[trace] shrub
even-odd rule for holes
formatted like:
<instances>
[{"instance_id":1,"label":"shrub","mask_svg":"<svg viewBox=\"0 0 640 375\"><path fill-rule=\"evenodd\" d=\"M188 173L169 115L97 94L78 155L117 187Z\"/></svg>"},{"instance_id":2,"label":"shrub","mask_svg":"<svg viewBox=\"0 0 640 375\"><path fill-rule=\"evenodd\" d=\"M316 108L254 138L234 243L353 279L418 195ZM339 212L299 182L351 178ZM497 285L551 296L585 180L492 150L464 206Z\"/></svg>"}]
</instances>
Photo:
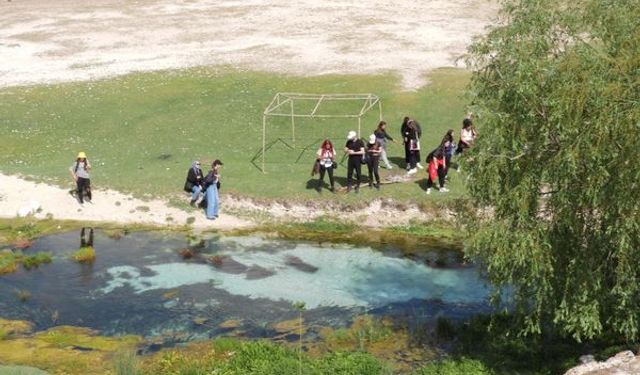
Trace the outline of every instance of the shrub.
<instances>
[{"instance_id":1,"label":"shrub","mask_svg":"<svg viewBox=\"0 0 640 375\"><path fill-rule=\"evenodd\" d=\"M415 372L413 375L458 375L462 374L469 375L495 375L494 371L488 368L480 361L462 357L464 358L453 360L443 360L426 366Z\"/></svg>"},{"instance_id":2,"label":"shrub","mask_svg":"<svg viewBox=\"0 0 640 375\"><path fill-rule=\"evenodd\" d=\"M355 352L345 353L335 352L325 356L314 364L317 373L321 374L344 375L368 375L391 374L391 371L382 363L370 354L362 352Z\"/></svg>"}]
</instances>

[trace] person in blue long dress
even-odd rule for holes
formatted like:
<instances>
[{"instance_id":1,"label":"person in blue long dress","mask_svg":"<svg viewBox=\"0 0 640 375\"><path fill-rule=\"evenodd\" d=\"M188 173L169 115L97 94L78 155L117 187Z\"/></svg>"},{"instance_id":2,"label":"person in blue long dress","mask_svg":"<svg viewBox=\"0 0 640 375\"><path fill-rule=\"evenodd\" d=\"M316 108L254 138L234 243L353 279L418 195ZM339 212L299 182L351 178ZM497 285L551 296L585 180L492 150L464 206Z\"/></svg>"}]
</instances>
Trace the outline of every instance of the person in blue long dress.
<instances>
[{"instance_id":1,"label":"person in blue long dress","mask_svg":"<svg viewBox=\"0 0 640 375\"><path fill-rule=\"evenodd\" d=\"M205 178L205 196L207 201L207 205L205 209L205 213L208 220L214 220L218 218L219 214L219 201L218 184L220 180L220 169L223 164L220 160L216 159L212 165L212 169Z\"/></svg>"}]
</instances>

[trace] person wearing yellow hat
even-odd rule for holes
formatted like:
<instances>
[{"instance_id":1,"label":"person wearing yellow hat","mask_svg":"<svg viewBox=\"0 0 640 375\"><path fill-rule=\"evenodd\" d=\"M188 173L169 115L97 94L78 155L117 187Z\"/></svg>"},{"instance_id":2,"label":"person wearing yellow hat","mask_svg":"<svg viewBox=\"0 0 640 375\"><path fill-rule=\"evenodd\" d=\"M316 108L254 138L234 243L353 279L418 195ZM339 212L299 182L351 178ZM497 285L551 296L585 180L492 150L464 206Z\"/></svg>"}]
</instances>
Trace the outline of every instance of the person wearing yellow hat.
<instances>
[{"instance_id":1,"label":"person wearing yellow hat","mask_svg":"<svg viewBox=\"0 0 640 375\"><path fill-rule=\"evenodd\" d=\"M79 152L75 161L70 168L71 175L76 183L77 187L77 197L81 205L84 203L84 196L86 193L89 203L92 199L90 184L90 179L89 170L91 169L91 165L88 160L86 156L85 152Z\"/></svg>"}]
</instances>

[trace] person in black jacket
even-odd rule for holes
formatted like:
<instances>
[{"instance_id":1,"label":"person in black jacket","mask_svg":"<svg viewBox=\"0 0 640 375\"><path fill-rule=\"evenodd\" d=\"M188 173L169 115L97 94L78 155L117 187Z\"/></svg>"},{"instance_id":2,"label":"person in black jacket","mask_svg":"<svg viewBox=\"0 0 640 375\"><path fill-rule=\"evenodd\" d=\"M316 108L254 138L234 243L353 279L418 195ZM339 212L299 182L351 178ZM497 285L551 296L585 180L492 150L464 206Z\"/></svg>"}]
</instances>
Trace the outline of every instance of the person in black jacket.
<instances>
[{"instance_id":1,"label":"person in black jacket","mask_svg":"<svg viewBox=\"0 0 640 375\"><path fill-rule=\"evenodd\" d=\"M421 125L416 121L408 117L405 117L401 126L401 134L402 134L405 152L406 171L410 171L416 168L416 167L422 169L423 167L420 163L420 143L419 141L422 135ZM412 156L415 157L415 166L412 162Z\"/></svg>"},{"instance_id":2,"label":"person in black jacket","mask_svg":"<svg viewBox=\"0 0 640 375\"><path fill-rule=\"evenodd\" d=\"M347 142L345 146L345 151L348 155L347 176L347 192L350 192L353 184L353 174L356 173L356 181L355 188L356 194L359 190L359 186L361 181L361 166L365 151L365 147L363 141L357 138L357 133L354 131L349 131L347 138Z\"/></svg>"},{"instance_id":3,"label":"person in black jacket","mask_svg":"<svg viewBox=\"0 0 640 375\"><path fill-rule=\"evenodd\" d=\"M199 161L194 161L191 168L188 171L184 187L184 190L192 194L192 198L190 204L194 206L200 195L203 189L203 183L204 179L202 170L201 170Z\"/></svg>"}]
</instances>

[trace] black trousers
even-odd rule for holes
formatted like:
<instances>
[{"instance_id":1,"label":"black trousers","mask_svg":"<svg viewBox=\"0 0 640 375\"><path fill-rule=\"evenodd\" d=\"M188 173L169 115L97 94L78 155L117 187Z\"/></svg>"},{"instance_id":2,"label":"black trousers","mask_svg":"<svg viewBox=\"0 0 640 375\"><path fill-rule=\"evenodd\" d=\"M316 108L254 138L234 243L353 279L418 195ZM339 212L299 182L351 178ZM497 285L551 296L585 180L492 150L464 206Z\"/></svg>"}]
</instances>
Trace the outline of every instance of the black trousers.
<instances>
[{"instance_id":1,"label":"black trousers","mask_svg":"<svg viewBox=\"0 0 640 375\"><path fill-rule=\"evenodd\" d=\"M354 170L356 175L356 188L358 188L361 180L361 173L362 157L358 156L352 156L348 158L347 175L347 185L350 190L352 183L353 176Z\"/></svg>"},{"instance_id":2,"label":"black trousers","mask_svg":"<svg viewBox=\"0 0 640 375\"><path fill-rule=\"evenodd\" d=\"M370 156L367 161L369 184L371 186L373 182L373 178L375 175L376 184L379 185L380 183L380 179L378 170L379 168L379 157L372 157Z\"/></svg>"},{"instance_id":3,"label":"black trousers","mask_svg":"<svg viewBox=\"0 0 640 375\"><path fill-rule=\"evenodd\" d=\"M320 189L323 185L325 172L326 171L329 177L330 185L332 190L334 188L334 184L333 167L325 167L321 165L319 167L319 185Z\"/></svg>"},{"instance_id":4,"label":"black trousers","mask_svg":"<svg viewBox=\"0 0 640 375\"><path fill-rule=\"evenodd\" d=\"M409 142L404 142L405 160L406 165L409 166L410 164L410 147Z\"/></svg>"},{"instance_id":5,"label":"black trousers","mask_svg":"<svg viewBox=\"0 0 640 375\"><path fill-rule=\"evenodd\" d=\"M83 178L78 176L77 181L77 193L80 203L84 203L84 192L86 191L87 196L89 200L92 200L92 197L90 185L90 179Z\"/></svg>"},{"instance_id":6,"label":"black trousers","mask_svg":"<svg viewBox=\"0 0 640 375\"><path fill-rule=\"evenodd\" d=\"M446 172L444 167L440 165L437 170L438 177L439 183L439 187L444 187L445 183L445 180ZM427 182L427 188L432 188L434 183L431 178L430 173Z\"/></svg>"},{"instance_id":7,"label":"black trousers","mask_svg":"<svg viewBox=\"0 0 640 375\"><path fill-rule=\"evenodd\" d=\"M409 151L409 160L408 164L410 167L410 169L414 169L417 167L417 163L421 160L419 159L420 157L419 150L412 150L414 151Z\"/></svg>"},{"instance_id":8,"label":"black trousers","mask_svg":"<svg viewBox=\"0 0 640 375\"><path fill-rule=\"evenodd\" d=\"M449 175L448 174L448 169L449 171L452 156L451 154L447 152L445 157L445 161L446 167L444 173L445 176Z\"/></svg>"}]
</instances>

